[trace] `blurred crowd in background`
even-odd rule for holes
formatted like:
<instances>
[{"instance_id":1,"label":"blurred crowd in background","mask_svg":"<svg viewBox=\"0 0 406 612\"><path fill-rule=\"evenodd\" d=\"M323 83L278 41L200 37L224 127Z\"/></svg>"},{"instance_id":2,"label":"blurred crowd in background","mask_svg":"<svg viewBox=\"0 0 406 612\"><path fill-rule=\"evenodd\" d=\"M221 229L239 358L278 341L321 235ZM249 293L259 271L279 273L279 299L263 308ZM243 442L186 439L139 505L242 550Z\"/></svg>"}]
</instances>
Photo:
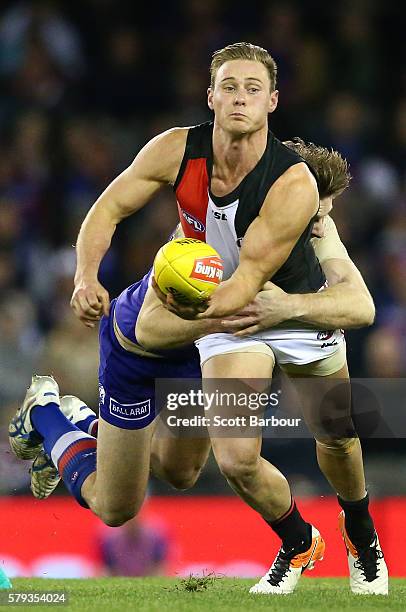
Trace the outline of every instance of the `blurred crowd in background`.
<instances>
[{"instance_id":1,"label":"blurred crowd in background","mask_svg":"<svg viewBox=\"0 0 406 612\"><path fill-rule=\"evenodd\" d=\"M97 406L97 332L86 329L75 319L69 308L75 262L74 245L80 224L95 199L150 138L169 127L190 125L211 119L205 100L212 52L232 42L246 40L268 48L278 64L279 109L270 117L270 127L281 140L297 136L339 150L349 161L353 178L350 189L336 201L333 216L350 254L363 274L378 307L375 326L348 334L350 368L353 376L406 377L406 61L403 39L406 12L403 3L379 0L324 2L306 2L218 0L154 0L142 6L116 0L83 0L79 3L48 0L1 2L0 12L0 404L4 415L20 401L33 371L53 371L63 393L77 394L93 406ZM167 189L146 208L118 226L112 247L102 263L101 280L113 296L147 272L155 253L176 224L177 214L173 193ZM394 449L394 440L382 450Z\"/></svg>"}]
</instances>

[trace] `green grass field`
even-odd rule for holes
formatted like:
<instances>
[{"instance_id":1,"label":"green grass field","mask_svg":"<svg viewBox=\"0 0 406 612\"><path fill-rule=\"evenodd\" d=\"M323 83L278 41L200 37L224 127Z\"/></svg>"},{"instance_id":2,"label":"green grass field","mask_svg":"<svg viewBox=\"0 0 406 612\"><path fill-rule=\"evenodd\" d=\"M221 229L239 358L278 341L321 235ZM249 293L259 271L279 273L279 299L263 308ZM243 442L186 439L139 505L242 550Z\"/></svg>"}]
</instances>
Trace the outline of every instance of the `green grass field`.
<instances>
[{"instance_id":1,"label":"green grass field","mask_svg":"<svg viewBox=\"0 0 406 612\"><path fill-rule=\"evenodd\" d=\"M283 611L287 610L316 611L323 611L361 610L365 611L386 610L406 610L406 579L391 579L391 593L388 597L376 596L362 597L349 594L347 579L310 579L302 578L297 592L289 596L256 596L248 594L248 588L254 582L250 580L217 578L213 579L209 577L202 583L201 579L147 578L108 578L81 580L13 579L13 590L7 592L36 590L41 591L65 590L69 597L69 605L60 606L49 605L19 606L20 609L34 609L39 610L62 609L77 610L82 612L97 611L117 611L134 610L141 612L166 611L187 612L221 612L261 610ZM18 607L7 605L9 609Z\"/></svg>"}]
</instances>

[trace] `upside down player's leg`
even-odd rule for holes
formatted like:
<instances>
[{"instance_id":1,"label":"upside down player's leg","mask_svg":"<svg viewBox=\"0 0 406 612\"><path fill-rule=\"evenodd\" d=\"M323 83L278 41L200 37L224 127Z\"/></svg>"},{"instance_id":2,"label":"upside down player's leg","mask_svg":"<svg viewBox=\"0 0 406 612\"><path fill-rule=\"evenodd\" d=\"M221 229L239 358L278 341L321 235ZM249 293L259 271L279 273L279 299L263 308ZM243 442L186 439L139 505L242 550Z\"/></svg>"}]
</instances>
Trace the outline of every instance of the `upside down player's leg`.
<instances>
[{"instance_id":1,"label":"upside down player's leg","mask_svg":"<svg viewBox=\"0 0 406 612\"><path fill-rule=\"evenodd\" d=\"M100 425L101 436L97 441L97 468L88 475L81 486L81 499L108 525L117 525L121 524L136 514L143 501L149 472L149 449L153 426L137 431L125 430L114 427L102 419L98 418L95 412L76 396L67 395L60 398L60 409L68 420L80 430L97 438ZM52 493L60 480L59 472L43 448L34 460L31 472L31 490L36 498L45 499ZM129 448L135 449L129 454Z\"/></svg>"},{"instance_id":2,"label":"upside down player's leg","mask_svg":"<svg viewBox=\"0 0 406 612\"><path fill-rule=\"evenodd\" d=\"M134 516L139 510L144 499L149 475L150 463L151 440L155 425L155 404L154 381L149 374L151 366L149 362L123 348L118 341L114 331L115 302L113 300L108 318L103 317L100 323L99 335L100 351L99 384L100 402L100 417L98 423L97 446L97 470L84 481L81 493L85 501L104 522L110 525L120 525Z\"/></svg>"},{"instance_id":3,"label":"upside down player's leg","mask_svg":"<svg viewBox=\"0 0 406 612\"><path fill-rule=\"evenodd\" d=\"M61 480L60 475L51 458L46 453L42 444L42 448L34 460L30 470L31 478L30 488L33 494L37 499L45 499L51 495ZM67 395L60 398L60 409L69 421L82 431L96 438L97 434L98 421L96 413L78 398L74 396Z\"/></svg>"},{"instance_id":4,"label":"upside down player's leg","mask_svg":"<svg viewBox=\"0 0 406 612\"><path fill-rule=\"evenodd\" d=\"M185 490L190 488L194 485L207 461L211 446L209 438L185 439L169 436L167 429L162 422L158 420L152 436L150 460L151 464L150 469L154 475L179 490ZM43 499L49 496L60 481L59 473L43 449L35 459L31 472L31 489L36 498ZM99 420L95 412L76 396L68 395L61 397L60 406L61 410L69 420L81 430L97 438ZM86 491L85 498L88 504L94 494L95 474L92 474L82 488L82 495L85 485Z\"/></svg>"},{"instance_id":5,"label":"upside down player's leg","mask_svg":"<svg viewBox=\"0 0 406 612\"><path fill-rule=\"evenodd\" d=\"M276 559L267 573L251 590L252 593L275 594L288 594L294 590L301 574L304 569L313 567L315 561L323 557L324 543L318 531L302 518L292 498L288 482L280 472L260 455L261 445L261 436L248 438L225 437L209 428L214 455L222 472L233 489L252 507L259 513L282 540L282 545ZM214 355L204 361L205 351L204 342L198 341L198 345L203 363L202 369L205 382L205 390L210 388L210 379L232 378L236 380L257 379L265 379L269 381L272 377L274 357L266 345L262 353L260 343L247 348L243 353L237 351Z\"/></svg>"},{"instance_id":6,"label":"upside down player's leg","mask_svg":"<svg viewBox=\"0 0 406 612\"><path fill-rule=\"evenodd\" d=\"M97 470L100 475L96 478L96 439L78 428L60 410L59 389L55 380L49 376L34 376L23 403L10 424L10 443L16 455L21 458L31 458L43 446L45 452L44 457L49 457L70 492L81 505L89 507L105 522L110 525L119 525L133 516L138 510L143 500L149 473L150 442L154 424L148 424L145 428L138 430L121 430L100 419L99 428L100 440L97 451Z\"/></svg>"},{"instance_id":7,"label":"upside down player's leg","mask_svg":"<svg viewBox=\"0 0 406 612\"><path fill-rule=\"evenodd\" d=\"M183 361L146 358L127 350L118 342L114 329L115 300L113 301L109 318L103 318L100 324L100 367L99 372L100 414L97 450L97 474L96 469L96 440L92 437L93 453L84 452L84 459L81 463L71 456L73 451L71 447L66 457L60 457L66 450L61 442L52 451L47 447L55 466L67 472L61 474L69 489L70 483L69 478L73 475L76 482L75 487L70 489L80 504L90 507L106 524L117 525L127 520L137 512L143 500L149 472L151 444L155 416L155 377L187 377L200 378L200 368L197 359ZM73 396L64 396L61 401L61 407L66 416L62 415L65 428L74 430L79 438L95 431L95 414L78 399ZM34 467L39 469L32 472L32 488L37 497L45 497L51 493L58 481L58 471L48 466L49 460L43 451L37 456ZM204 448L197 446L199 457L197 461L183 449L183 470L191 474L186 461L193 460L193 466L204 464L208 451L206 442ZM175 462L171 456L172 470ZM172 449L176 456L178 449Z\"/></svg>"},{"instance_id":8,"label":"upside down player's leg","mask_svg":"<svg viewBox=\"0 0 406 612\"><path fill-rule=\"evenodd\" d=\"M28 389L24 401L11 421L9 427L9 437L11 446L15 454L20 458L27 459L36 457L43 447L47 456L51 457L54 465L62 476L70 492L78 499L79 503L83 503L80 494L80 488L83 481L95 468L96 456L96 439L79 429L67 419L60 409L59 390L57 383L51 376L33 376L31 384Z\"/></svg>"},{"instance_id":9,"label":"upside down player's leg","mask_svg":"<svg viewBox=\"0 0 406 612\"><path fill-rule=\"evenodd\" d=\"M193 487L206 463L210 452L211 447L210 438L185 439L156 436L154 431L152 435L152 440L147 443L151 447L150 456L150 471L156 477L179 490L186 490ZM92 473L82 487L82 494L87 503L91 502L93 510L95 492L96 476ZM108 488L111 497L116 500L120 499L126 487L117 495L114 491L116 484L119 488L119 483L114 483L113 487ZM107 429L107 436L110 441L114 436L108 429L108 425L101 418L98 422L102 429ZM128 441L121 441L119 435L118 440L119 445ZM137 444L146 444L142 440L137 440ZM136 487L136 490L141 491L143 487ZM98 458L100 453L98 440ZM129 496L124 496L127 503ZM112 449L108 454L114 454ZM144 456L141 461L145 462Z\"/></svg>"},{"instance_id":10,"label":"upside down player's leg","mask_svg":"<svg viewBox=\"0 0 406 612\"><path fill-rule=\"evenodd\" d=\"M137 430L120 429L100 418L98 426L97 451L97 470L90 474L84 482L81 488L81 495L93 512L98 515L105 524L112 526L117 526L126 522L137 514L144 500L149 475L150 455L150 446L154 425L153 423L145 428Z\"/></svg>"},{"instance_id":11,"label":"upside down player's leg","mask_svg":"<svg viewBox=\"0 0 406 612\"><path fill-rule=\"evenodd\" d=\"M144 382L144 362L135 355L129 354L118 344L114 335L111 317L102 319L100 326L100 360L101 366L99 376L101 391L99 445L96 451L96 439L73 424L60 410L59 389L55 380L50 376L34 377L23 404L10 424L10 441L13 449L20 458L33 458L43 451L48 456L70 492L82 506L89 507L107 523L113 525L121 524L137 512L143 500L149 472L150 444L153 428L152 423L155 417L153 379ZM43 491L48 492L44 486Z\"/></svg>"}]
</instances>

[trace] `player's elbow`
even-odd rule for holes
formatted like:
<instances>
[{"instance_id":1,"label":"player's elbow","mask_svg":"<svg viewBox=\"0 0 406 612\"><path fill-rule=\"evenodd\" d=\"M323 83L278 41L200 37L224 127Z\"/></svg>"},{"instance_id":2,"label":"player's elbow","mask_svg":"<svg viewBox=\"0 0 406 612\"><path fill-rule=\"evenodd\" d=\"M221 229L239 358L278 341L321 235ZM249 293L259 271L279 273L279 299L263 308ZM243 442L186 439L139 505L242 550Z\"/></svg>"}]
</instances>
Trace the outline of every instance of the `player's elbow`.
<instances>
[{"instance_id":1,"label":"player's elbow","mask_svg":"<svg viewBox=\"0 0 406 612\"><path fill-rule=\"evenodd\" d=\"M359 307L357 310L357 315L354 322L354 327L367 327L372 325L375 321L376 311L374 303L370 295L363 295L362 298L357 301Z\"/></svg>"},{"instance_id":2,"label":"player's elbow","mask_svg":"<svg viewBox=\"0 0 406 612\"><path fill-rule=\"evenodd\" d=\"M365 321L364 325L366 326L370 326L374 323L376 315L376 309L373 301L371 297L370 296L368 300L367 298L367 304L365 310Z\"/></svg>"}]
</instances>

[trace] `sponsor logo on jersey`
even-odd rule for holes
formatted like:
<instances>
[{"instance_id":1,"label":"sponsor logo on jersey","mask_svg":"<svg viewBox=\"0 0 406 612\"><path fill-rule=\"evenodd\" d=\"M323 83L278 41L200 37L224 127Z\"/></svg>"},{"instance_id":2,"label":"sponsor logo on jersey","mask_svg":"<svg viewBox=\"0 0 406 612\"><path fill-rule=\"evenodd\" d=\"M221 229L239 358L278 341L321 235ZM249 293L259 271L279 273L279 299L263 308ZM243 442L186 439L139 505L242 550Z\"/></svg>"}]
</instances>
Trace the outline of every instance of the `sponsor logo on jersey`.
<instances>
[{"instance_id":1,"label":"sponsor logo on jersey","mask_svg":"<svg viewBox=\"0 0 406 612\"><path fill-rule=\"evenodd\" d=\"M198 258L195 260L193 269L189 277L196 279L206 282L211 282L216 284L220 284L223 276L223 264L220 258L215 256L211 257Z\"/></svg>"},{"instance_id":2,"label":"sponsor logo on jersey","mask_svg":"<svg viewBox=\"0 0 406 612\"><path fill-rule=\"evenodd\" d=\"M122 404L110 397L110 401L109 410L110 414L115 417L124 420L138 420L146 418L150 416L151 412L151 400L149 399L142 402L135 403L131 404Z\"/></svg>"},{"instance_id":3,"label":"sponsor logo on jersey","mask_svg":"<svg viewBox=\"0 0 406 612\"><path fill-rule=\"evenodd\" d=\"M335 330L326 330L322 331L319 331L317 334L317 340L321 340L326 341L333 337Z\"/></svg>"},{"instance_id":4,"label":"sponsor logo on jersey","mask_svg":"<svg viewBox=\"0 0 406 612\"><path fill-rule=\"evenodd\" d=\"M212 213L215 219L225 221L227 221L227 215L223 212L217 211L213 211L212 209Z\"/></svg>"},{"instance_id":5,"label":"sponsor logo on jersey","mask_svg":"<svg viewBox=\"0 0 406 612\"><path fill-rule=\"evenodd\" d=\"M205 226L202 222L186 211L182 209L181 208L181 212L183 217L190 226L196 231L201 233L205 232Z\"/></svg>"}]
</instances>

